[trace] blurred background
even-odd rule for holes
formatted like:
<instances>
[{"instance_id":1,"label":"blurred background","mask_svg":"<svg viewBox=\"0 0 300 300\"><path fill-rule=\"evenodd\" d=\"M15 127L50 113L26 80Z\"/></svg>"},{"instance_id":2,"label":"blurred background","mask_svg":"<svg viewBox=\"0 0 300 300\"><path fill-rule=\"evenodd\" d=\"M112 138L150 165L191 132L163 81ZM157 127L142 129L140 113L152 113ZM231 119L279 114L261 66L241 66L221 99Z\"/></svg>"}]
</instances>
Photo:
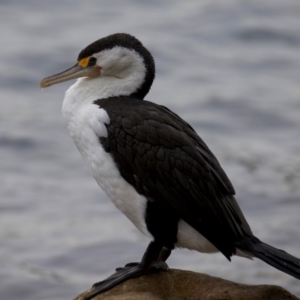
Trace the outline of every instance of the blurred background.
<instances>
[{"instance_id":1,"label":"blurred background","mask_svg":"<svg viewBox=\"0 0 300 300\"><path fill-rule=\"evenodd\" d=\"M115 32L126 32L138 37L152 53L156 61L157 75L152 89L146 99L169 107L192 125L219 159L237 191L237 198L254 232L260 239L300 257L300 54L300 2L296 0L224 0L151 1L125 0L94 1L64 0L59 1L33 0L22 1L0 0L0 168L0 297L7 300L18 299L70 299L113 272L114 268L129 262L140 260L148 241L111 203L95 182L71 139L62 119L61 108L65 90L70 86L68 82L39 91L39 82L43 78L63 70L75 63L80 50L95 40ZM221 254L210 255L176 249L169 260L170 267L197 271L248 284L278 284L300 297L299 281L257 260L253 261L234 257L230 264Z\"/></svg>"}]
</instances>

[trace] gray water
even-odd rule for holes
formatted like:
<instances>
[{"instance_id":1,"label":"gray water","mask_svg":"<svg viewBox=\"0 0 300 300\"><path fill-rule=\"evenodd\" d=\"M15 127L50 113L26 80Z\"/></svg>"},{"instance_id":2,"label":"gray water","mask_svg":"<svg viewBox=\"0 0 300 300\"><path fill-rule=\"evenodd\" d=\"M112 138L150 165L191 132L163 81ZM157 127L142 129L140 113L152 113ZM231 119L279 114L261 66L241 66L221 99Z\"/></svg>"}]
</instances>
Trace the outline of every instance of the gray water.
<instances>
[{"instance_id":1,"label":"gray water","mask_svg":"<svg viewBox=\"0 0 300 300\"><path fill-rule=\"evenodd\" d=\"M179 114L193 126L214 152L234 184L239 202L254 232L260 239L300 257L300 78L300 2L296 0L235 0L143 1L133 0L85 1L71 0L49 1L43 0L9 1L1 0L0 5L0 181L1 189L0 212L0 299L71 299L97 281L112 273L115 267L140 260L148 241L111 203L94 181L66 130L61 114L61 106L65 91L72 82L63 83L40 92L39 81L44 77L63 70L75 63L79 51L92 41L112 33L121 32L131 33L140 39L154 55L157 67L156 79L147 99L167 106ZM257 260L253 261L234 257L230 263L220 254L210 255L176 249L169 260L170 267L197 271L248 284L278 284L300 297L299 281Z\"/></svg>"}]
</instances>

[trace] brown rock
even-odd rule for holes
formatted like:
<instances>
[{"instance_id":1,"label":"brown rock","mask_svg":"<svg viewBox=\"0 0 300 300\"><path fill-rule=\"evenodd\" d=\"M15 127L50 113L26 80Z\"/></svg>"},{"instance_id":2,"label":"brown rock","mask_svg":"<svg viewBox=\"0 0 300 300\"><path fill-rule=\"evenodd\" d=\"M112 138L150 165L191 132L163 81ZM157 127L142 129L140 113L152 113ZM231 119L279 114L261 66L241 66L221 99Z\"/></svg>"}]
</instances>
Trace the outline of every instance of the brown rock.
<instances>
[{"instance_id":1,"label":"brown rock","mask_svg":"<svg viewBox=\"0 0 300 300\"><path fill-rule=\"evenodd\" d=\"M160 272L132 279L125 282L110 290L96 296L93 300L184 300L259 300L286 300L284 299L294 300L299 299L284 289L278 286L266 285L248 285L236 283L219 278L189 271L177 270L173 269L168 272ZM84 300L84 296L90 291L86 291L73 300Z\"/></svg>"}]
</instances>

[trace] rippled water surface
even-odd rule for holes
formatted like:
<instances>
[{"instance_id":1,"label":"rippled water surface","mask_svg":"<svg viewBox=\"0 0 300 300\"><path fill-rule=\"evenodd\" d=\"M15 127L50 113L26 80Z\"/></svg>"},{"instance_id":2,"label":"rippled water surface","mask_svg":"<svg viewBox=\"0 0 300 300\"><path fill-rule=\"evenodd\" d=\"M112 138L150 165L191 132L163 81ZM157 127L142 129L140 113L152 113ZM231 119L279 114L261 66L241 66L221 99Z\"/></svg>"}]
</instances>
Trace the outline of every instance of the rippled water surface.
<instances>
[{"instance_id":1,"label":"rippled water surface","mask_svg":"<svg viewBox=\"0 0 300 300\"><path fill-rule=\"evenodd\" d=\"M81 49L94 40L115 32L128 32L139 38L154 55L157 67L156 80L147 99L167 106L179 114L193 126L214 152L234 184L239 202L255 234L263 240L300 257L300 72L300 2L296 0L260 0L144 1L130 0L114 1L33 1L1 1L0 2L0 178L1 191L0 210L0 299L70 299L127 262L139 260L148 242L112 204L94 181L67 132L61 114L61 103L69 82L40 91L39 82L42 78L62 70L74 64ZM262 262L236 258L230 264L221 254L207 255L176 249L168 262L171 267L199 271L244 283L259 284L279 284L300 297L299 281L270 267Z\"/></svg>"}]
</instances>

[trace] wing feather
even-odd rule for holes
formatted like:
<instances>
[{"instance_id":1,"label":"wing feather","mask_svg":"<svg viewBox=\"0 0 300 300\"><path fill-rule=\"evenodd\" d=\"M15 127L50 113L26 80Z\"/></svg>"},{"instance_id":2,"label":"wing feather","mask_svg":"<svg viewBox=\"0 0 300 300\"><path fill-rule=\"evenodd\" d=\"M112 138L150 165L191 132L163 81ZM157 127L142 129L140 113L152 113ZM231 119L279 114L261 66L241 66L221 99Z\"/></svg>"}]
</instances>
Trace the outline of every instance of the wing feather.
<instances>
[{"instance_id":1,"label":"wing feather","mask_svg":"<svg viewBox=\"0 0 300 300\"><path fill-rule=\"evenodd\" d=\"M124 179L134 186L138 192L176 211L179 216L209 240L229 259L231 255L235 254L235 243L246 233L251 233L251 229L247 223L234 197L234 188L216 158L203 141L196 133L193 128L178 116L166 108L147 101L143 101L124 97L98 100L94 102L106 110L110 117L110 122L107 126L108 138L101 138L101 142L107 152L110 152L120 169L120 172Z\"/></svg>"}]
</instances>

